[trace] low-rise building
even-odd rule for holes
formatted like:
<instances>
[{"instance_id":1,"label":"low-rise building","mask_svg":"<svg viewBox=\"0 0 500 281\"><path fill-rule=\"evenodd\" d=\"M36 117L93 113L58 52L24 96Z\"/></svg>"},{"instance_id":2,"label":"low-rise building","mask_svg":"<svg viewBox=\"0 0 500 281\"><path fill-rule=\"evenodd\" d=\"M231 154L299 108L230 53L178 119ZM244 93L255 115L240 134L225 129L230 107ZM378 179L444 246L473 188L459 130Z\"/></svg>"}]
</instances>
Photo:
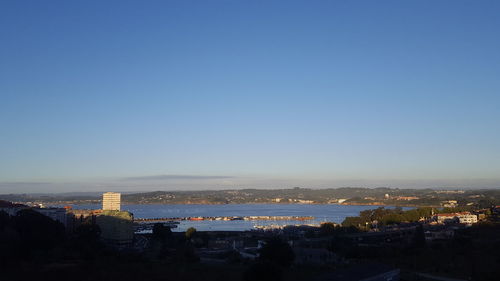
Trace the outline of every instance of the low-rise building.
<instances>
[{"instance_id":1,"label":"low-rise building","mask_svg":"<svg viewBox=\"0 0 500 281\"><path fill-rule=\"evenodd\" d=\"M428 230L424 232L426 241L445 240L447 240L453 238L455 233L454 229L439 229L435 230Z\"/></svg>"},{"instance_id":2,"label":"low-rise building","mask_svg":"<svg viewBox=\"0 0 500 281\"><path fill-rule=\"evenodd\" d=\"M469 212L460 212L458 213L447 213L437 214L435 217L436 221L441 224L446 223L455 223L470 224L477 223L478 220L476 215Z\"/></svg>"},{"instance_id":3,"label":"low-rise building","mask_svg":"<svg viewBox=\"0 0 500 281\"><path fill-rule=\"evenodd\" d=\"M413 196L398 196L393 199L403 201L408 201L420 199L419 197Z\"/></svg>"},{"instance_id":4,"label":"low-rise building","mask_svg":"<svg viewBox=\"0 0 500 281\"><path fill-rule=\"evenodd\" d=\"M440 214L437 214L435 217L437 222L441 224L446 223L457 223L458 221L456 214L452 213L444 213Z\"/></svg>"},{"instance_id":5,"label":"low-rise building","mask_svg":"<svg viewBox=\"0 0 500 281\"><path fill-rule=\"evenodd\" d=\"M66 210L65 208L32 208L32 210L49 217L52 219L61 223L66 227L68 222Z\"/></svg>"},{"instance_id":6,"label":"low-rise building","mask_svg":"<svg viewBox=\"0 0 500 281\"><path fill-rule=\"evenodd\" d=\"M18 212L25 209L30 209L51 218L52 219L61 223L66 227L68 221L66 212L66 208L44 208L38 207L32 208L22 204L11 203L11 202L0 200L0 211L5 211L8 215L13 216L17 215Z\"/></svg>"},{"instance_id":7,"label":"low-rise building","mask_svg":"<svg viewBox=\"0 0 500 281\"><path fill-rule=\"evenodd\" d=\"M124 211L113 211L109 210L107 211L103 211L100 215L96 216L96 224L100 227L101 231L101 237L105 243L110 245L115 246L120 248L125 247L132 245L134 235L133 220L133 216L130 212Z\"/></svg>"},{"instance_id":8,"label":"low-rise building","mask_svg":"<svg viewBox=\"0 0 500 281\"><path fill-rule=\"evenodd\" d=\"M303 204L313 204L314 202L315 201L311 200L298 199L297 202Z\"/></svg>"},{"instance_id":9,"label":"low-rise building","mask_svg":"<svg viewBox=\"0 0 500 281\"><path fill-rule=\"evenodd\" d=\"M458 204L457 200L448 200L446 201L442 201L441 204L443 207L448 208L453 208L457 206Z\"/></svg>"},{"instance_id":10,"label":"low-rise building","mask_svg":"<svg viewBox=\"0 0 500 281\"><path fill-rule=\"evenodd\" d=\"M103 211L99 209L69 209L68 212L68 214L70 214L75 217L74 218L78 220L82 220L91 217L96 216L102 214Z\"/></svg>"},{"instance_id":11,"label":"low-rise building","mask_svg":"<svg viewBox=\"0 0 500 281\"><path fill-rule=\"evenodd\" d=\"M474 214L468 213L463 213L458 215L459 223L466 224L473 224L478 222L478 216Z\"/></svg>"},{"instance_id":12,"label":"low-rise building","mask_svg":"<svg viewBox=\"0 0 500 281\"><path fill-rule=\"evenodd\" d=\"M85 223L96 224L96 217L101 214L102 214L102 210L98 209L97 210L91 209L75 209L67 208L68 223L67 228L66 228L68 232L72 232L76 230L79 226Z\"/></svg>"}]
</instances>

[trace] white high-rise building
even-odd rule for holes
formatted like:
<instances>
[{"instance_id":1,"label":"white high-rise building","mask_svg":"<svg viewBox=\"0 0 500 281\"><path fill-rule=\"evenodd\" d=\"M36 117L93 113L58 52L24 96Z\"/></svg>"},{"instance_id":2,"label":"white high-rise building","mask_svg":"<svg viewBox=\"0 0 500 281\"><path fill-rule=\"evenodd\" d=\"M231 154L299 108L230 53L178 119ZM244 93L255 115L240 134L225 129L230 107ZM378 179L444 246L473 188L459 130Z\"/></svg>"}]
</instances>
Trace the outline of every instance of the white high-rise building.
<instances>
[{"instance_id":1,"label":"white high-rise building","mask_svg":"<svg viewBox=\"0 0 500 281\"><path fill-rule=\"evenodd\" d=\"M103 194L103 198L102 209L105 210L115 210L120 211L121 203L121 195L120 193L112 192L107 192Z\"/></svg>"}]
</instances>

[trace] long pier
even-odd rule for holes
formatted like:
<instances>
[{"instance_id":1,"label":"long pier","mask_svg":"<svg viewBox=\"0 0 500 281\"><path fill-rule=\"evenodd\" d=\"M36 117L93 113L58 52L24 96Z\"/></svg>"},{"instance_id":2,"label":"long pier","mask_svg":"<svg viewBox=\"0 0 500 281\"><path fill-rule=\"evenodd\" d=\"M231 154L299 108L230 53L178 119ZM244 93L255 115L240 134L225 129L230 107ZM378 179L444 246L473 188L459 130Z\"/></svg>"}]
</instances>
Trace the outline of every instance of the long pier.
<instances>
[{"instance_id":1,"label":"long pier","mask_svg":"<svg viewBox=\"0 0 500 281\"><path fill-rule=\"evenodd\" d=\"M306 221L316 219L312 216L224 216L220 217L185 217L163 218L135 218L133 222L144 223L158 222L179 221L235 221L239 220L254 221Z\"/></svg>"}]
</instances>

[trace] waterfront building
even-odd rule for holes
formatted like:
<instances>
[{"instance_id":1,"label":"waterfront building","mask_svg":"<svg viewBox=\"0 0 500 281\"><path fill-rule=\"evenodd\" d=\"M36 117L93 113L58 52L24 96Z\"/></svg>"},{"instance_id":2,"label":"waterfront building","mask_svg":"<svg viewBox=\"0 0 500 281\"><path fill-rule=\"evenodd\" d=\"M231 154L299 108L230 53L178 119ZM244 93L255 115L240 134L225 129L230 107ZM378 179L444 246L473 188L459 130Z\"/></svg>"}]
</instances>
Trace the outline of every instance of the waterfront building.
<instances>
[{"instance_id":1,"label":"waterfront building","mask_svg":"<svg viewBox=\"0 0 500 281\"><path fill-rule=\"evenodd\" d=\"M121 195L120 193L112 192L107 192L103 194L102 207L103 210L107 210L120 211L121 209Z\"/></svg>"},{"instance_id":2,"label":"waterfront building","mask_svg":"<svg viewBox=\"0 0 500 281\"><path fill-rule=\"evenodd\" d=\"M134 234L133 221L133 215L129 212L125 211L107 210L103 210L95 219L97 224L101 230L101 237L106 244L120 248L127 247L131 245L133 241Z\"/></svg>"}]
</instances>

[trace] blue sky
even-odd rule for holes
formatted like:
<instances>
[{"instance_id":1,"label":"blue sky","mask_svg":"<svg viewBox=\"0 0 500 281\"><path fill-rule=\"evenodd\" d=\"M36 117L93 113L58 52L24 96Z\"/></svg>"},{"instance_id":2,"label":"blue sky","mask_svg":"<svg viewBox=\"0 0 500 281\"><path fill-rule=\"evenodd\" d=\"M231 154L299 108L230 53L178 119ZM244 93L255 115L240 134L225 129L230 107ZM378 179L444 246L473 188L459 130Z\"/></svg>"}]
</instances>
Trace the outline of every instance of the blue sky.
<instances>
[{"instance_id":1,"label":"blue sky","mask_svg":"<svg viewBox=\"0 0 500 281\"><path fill-rule=\"evenodd\" d=\"M492 1L226 1L1 1L0 10L0 192L31 192L115 189L120 190L292 187L384 186L403 187L500 187L500 16L500 2Z\"/></svg>"}]
</instances>

